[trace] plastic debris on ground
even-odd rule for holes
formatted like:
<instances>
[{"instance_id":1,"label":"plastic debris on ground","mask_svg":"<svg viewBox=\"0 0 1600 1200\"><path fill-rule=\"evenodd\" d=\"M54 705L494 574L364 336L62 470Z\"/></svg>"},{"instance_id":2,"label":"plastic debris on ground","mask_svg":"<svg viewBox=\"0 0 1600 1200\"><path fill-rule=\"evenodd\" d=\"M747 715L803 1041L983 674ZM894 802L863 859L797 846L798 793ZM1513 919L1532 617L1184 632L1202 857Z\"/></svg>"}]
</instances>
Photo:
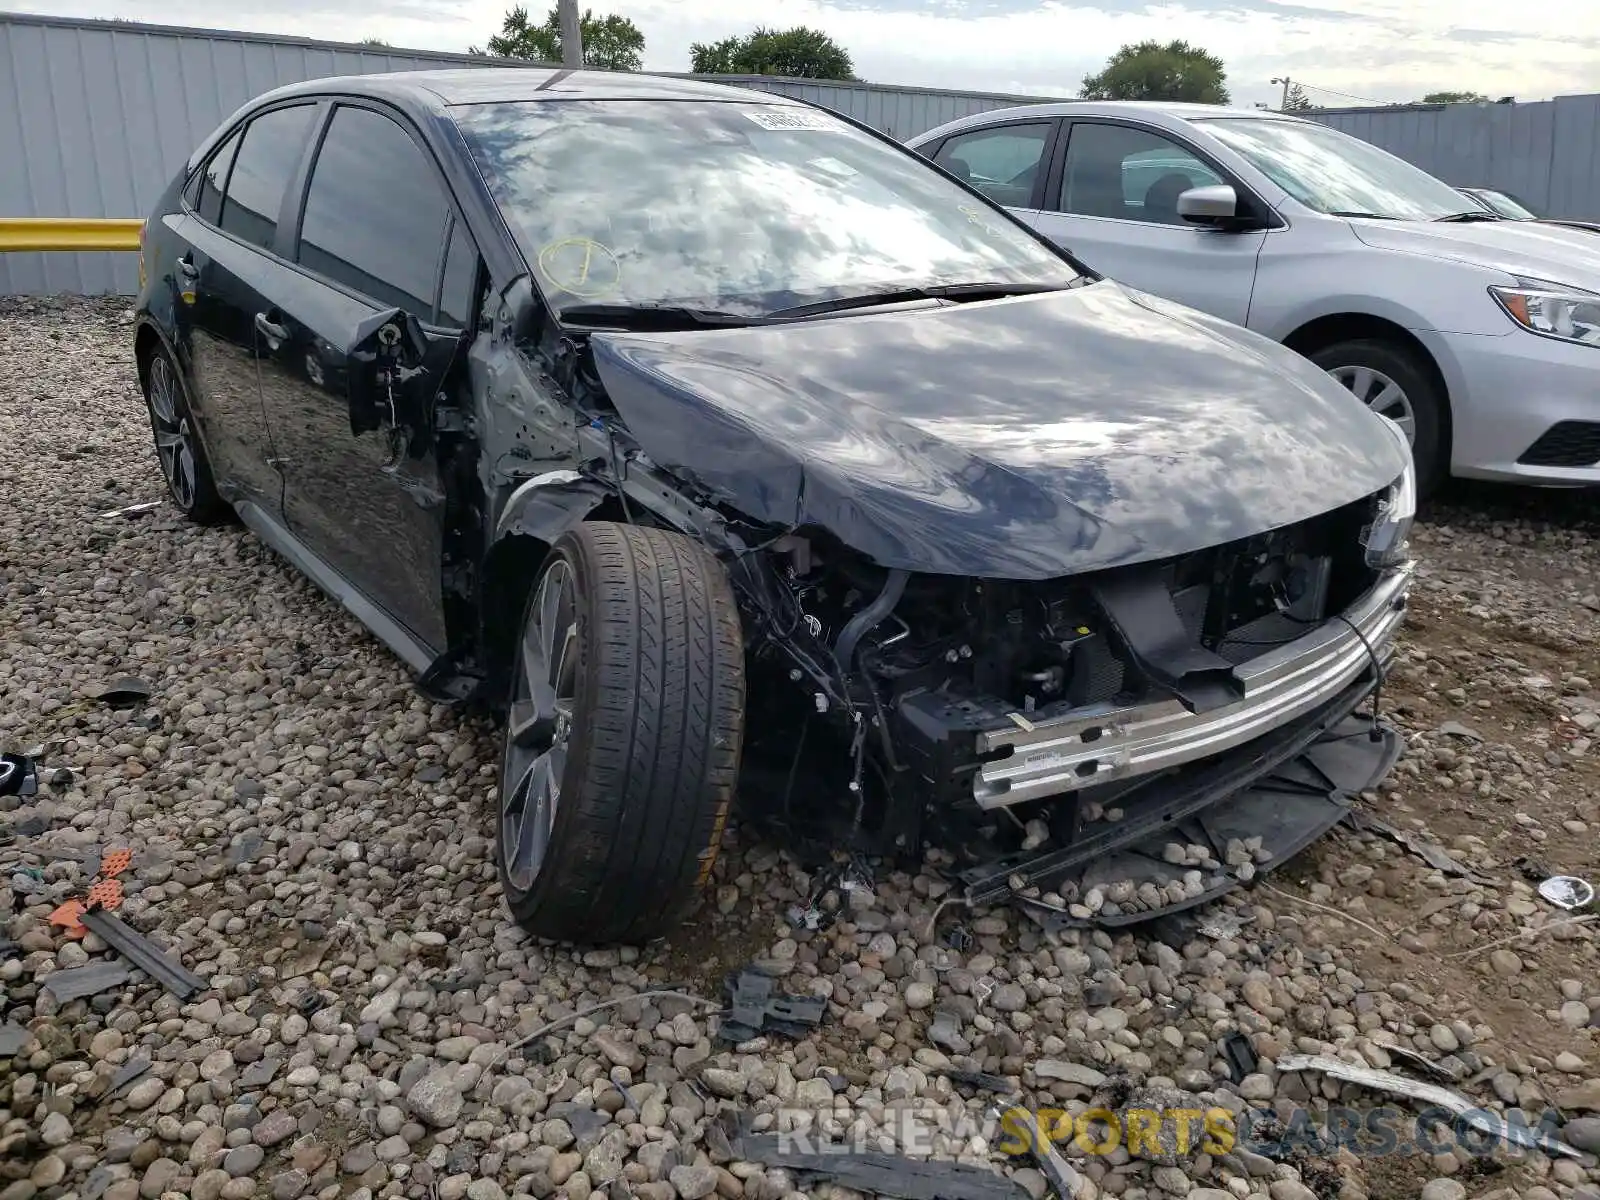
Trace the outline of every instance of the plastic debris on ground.
<instances>
[{"instance_id":1,"label":"plastic debris on ground","mask_svg":"<svg viewBox=\"0 0 1600 1200\"><path fill-rule=\"evenodd\" d=\"M100 513L99 518L106 519L121 517L128 518L143 515L162 507L163 501L148 501L133 504Z\"/></svg>"},{"instance_id":2,"label":"plastic debris on ground","mask_svg":"<svg viewBox=\"0 0 1600 1200\"><path fill-rule=\"evenodd\" d=\"M0 796L29 797L38 792L38 779L36 765L31 757L18 754L0 754Z\"/></svg>"},{"instance_id":3,"label":"plastic debris on ground","mask_svg":"<svg viewBox=\"0 0 1600 1200\"><path fill-rule=\"evenodd\" d=\"M164 955L148 940L107 911L93 910L82 913L81 922L122 956L183 1001L206 988L204 981Z\"/></svg>"},{"instance_id":4,"label":"plastic debris on ground","mask_svg":"<svg viewBox=\"0 0 1600 1200\"><path fill-rule=\"evenodd\" d=\"M725 986L729 1001L729 1014L720 1025L718 1036L721 1041L737 1044L749 1041L766 1031L793 1037L804 1037L809 1030L819 1024L825 1011L825 1001L819 997L788 995L776 992L771 977L755 969L747 968L727 978Z\"/></svg>"},{"instance_id":5,"label":"plastic debris on ground","mask_svg":"<svg viewBox=\"0 0 1600 1200\"><path fill-rule=\"evenodd\" d=\"M148 700L152 694L153 689L147 681L135 676L123 676L114 679L107 684L91 693L91 698L112 708L121 709L136 707Z\"/></svg>"},{"instance_id":6,"label":"plastic debris on ground","mask_svg":"<svg viewBox=\"0 0 1600 1200\"><path fill-rule=\"evenodd\" d=\"M851 1152L840 1146L822 1145L807 1153L787 1146L788 1139L773 1134L740 1136L733 1148L740 1159L789 1170L804 1179L826 1180L857 1191L906 1200L1029 1200L1029 1194L1023 1186L994 1170L969 1164L928 1160L881 1152Z\"/></svg>"},{"instance_id":7,"label":"plastic debris on ground","mask_svg":"<svg viewBox=\"0 0 1600 1200\"><path fill-rule=\"evenodd\" d=\"M45 978L41 987L62 1003L110 990L130 982L134 977L133 973L124 963L108 961L54 972Z\"/></svg>"},{"instance_id":8,"label":"plastic debris on ground","mask_svg":"<svg viewBox=\"0 0 1600 1200\"><path fill-rule=\"evenodd\" d=\"M1055 1149L1048 1131L1039 1127L1038 1118L1033 1117L1034 1126L1027 1138L1028 1151L1060 1200L1076 1200L1084 1183L1084 1177L1061 1156ZM998 1110L990 1110L991 1119L999 1119L1001 1115Z\"/></svg>"},{"instance_id":9,"label":"plastic debris on ground","mask_svg":"<svg viewBox=\"0 0 1600 1200\"><path fill-rule=\"evenodd\" d=\"M1353 828L1378 833L1400 845L1432 867L1445 873L1462 877L1488 885L1493 883L1456 860L1434 841L1406 831L1368 812L1353 808L1346 817Z\"/></svg>"},{"instance_id":10,"label":"plastic debris on ground","mask_svg":"<svg viewBox=\"0 0 1600 1200\"><path fill-rule=\"evenodd\" d=\"M1230 1079L1236 1084L1257 1071L1259 1063L1259 1058L1250 1040L1240 1032L1230 1032L1221 1039L1221 1051L1228 1066Z\"/></svg>"},{"instance_id":11,"label":"plastic debris on ground","mask_svg":"<svg viewBox=\"0 0 1600 1200\"><path fill-rule=\"evenodd\" d=\"M1412 1080L1396 1074L1359 1066L1326 1056L1295 1055L1281 1057L1275 1064L1279 1074L1310 1070L1369 1089L1403 1096L1441 1107L1480 1131L1521 1147L1540 1150L1551 1156L1560 1155L1582 1160L1589 1158L1585 1153L1547 1134L1522 1125L1512 1125L1461 1094L1439 1086Z\"/></svg>"},{"instance_id":12,"label":"plastic debris on ground","mask_svg":"<svg viewBox=\"0 0 1600 1200\"><path fill-rule=\"evenodd\" d=\"M1018 1087L1007 1078L985 1072L946 1066L933 1069L933 1073L949 1078L953 1083L987 1091L1003 1096L1009 1096L1018 1093Z\"/></svg>"},{"instance_id":13,"label":"plastic debris on ground","mask_svg":"<svg viewBox=\"0 0 1600 1200\"><path fill-rule=\"evenodd\" d=\"M150 1070L153 1061L147 1058L130 1060L122 1065L113 1076L108 1089L108 1095L113 1096Z\"/></svg>"},{"instance_id":14,"label":"plastic debris on ground","mask_svg":"<svg viewBox=\"0 0 1600 1200\"><path fill-rule=\"evenodd\" d=\"M1541 897L1560 908L1570 911L1587 907L1595 900L1595 889L1591 884L1580 878L1569 876L1553 876L1540 882L1537 890Z\"/></svg>"}]
</instances>

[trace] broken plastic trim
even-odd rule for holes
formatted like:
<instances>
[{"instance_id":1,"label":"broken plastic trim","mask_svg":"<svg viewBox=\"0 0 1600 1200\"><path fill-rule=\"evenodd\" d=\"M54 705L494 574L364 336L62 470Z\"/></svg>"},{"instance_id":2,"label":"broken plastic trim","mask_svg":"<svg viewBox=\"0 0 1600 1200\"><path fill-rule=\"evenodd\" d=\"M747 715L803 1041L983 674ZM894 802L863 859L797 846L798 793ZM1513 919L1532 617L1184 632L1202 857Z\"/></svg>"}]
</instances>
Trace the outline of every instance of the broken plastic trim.
<instances>
[{"instance_id":1,"label":"broken plastic trim","mask_svg":"<svg viewBox=\"0 0 1600 1200\"><path fill-rule=\"evenodd\" d=\"M1442 1107L1479 1130L1518 1146L1581 1160L1589 1158L1584 1152L1545 1134L1511 1124L1456 1092L1434 1085L1411 1080L1395 1074L1357 1066L1326 1056L1292 1055L1277 1059L1276 1068L1279 1074L1313 1069L1334 1078L1371 1089L1404 1096Z\"/></svg>"},{"instance_id":2,"label":"broken plastic trim","mask_svg":"<svg viewBox=\"0 0 1600 1200\"><path fill-rule=\"evenodd\" d=\"M83 912L79 919L84 926L97 935L127 960L180 999L185 1000L208 987L205 981L163 955L148 940L110 913L97 910Z\"/></svg>"}]
</instances>

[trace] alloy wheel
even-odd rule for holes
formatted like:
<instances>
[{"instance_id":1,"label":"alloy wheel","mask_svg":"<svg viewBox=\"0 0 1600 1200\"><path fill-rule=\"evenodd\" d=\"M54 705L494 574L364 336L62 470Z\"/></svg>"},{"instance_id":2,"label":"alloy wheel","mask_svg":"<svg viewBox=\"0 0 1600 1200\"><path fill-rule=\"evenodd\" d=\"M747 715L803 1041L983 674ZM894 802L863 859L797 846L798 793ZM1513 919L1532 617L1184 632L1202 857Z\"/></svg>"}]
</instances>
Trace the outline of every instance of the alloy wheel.
<instances>
[{"instance_id":1,"label":"alloy wheel","mask_svg":"<svg viewBox=\"0 0 1600 1200\"><path fill-rule=\"evenodd\" d=\"M1410 444L1414 445L1416 436L1416 415L1411 402L1404 389L1386 374L1367 366L1341 366L1327 372L1373 411L1392 420L1401 428Z\"/></svg>"},{"instance_id":2,"label":"alloy wheel","mask_svg":"<svg viewBox=\"0 0 1600 1200\"><path fill-rule=\"evenodd\" d=\"M557 558L542 575L525 623L507 725L505 769L502 776L501 847L506 875L512 885L524 892L531 888L543 864L551 840L573 727L578 662L577 601L574 573L566 560Z\"/></svg>"},{"instance_id":3,"label":"alloy wheel","mask_svg":"<svg viewBox=\"0 0 1600 1200\"><path fill-rule=\"evenodd\" d=\"M175 501L186 512L194 507L197 493L197 475L194 436L187 414L182 410L176 377L165 357L158 354L150 364L148 397L160 465Z\"/></svg>"}]
</instances>

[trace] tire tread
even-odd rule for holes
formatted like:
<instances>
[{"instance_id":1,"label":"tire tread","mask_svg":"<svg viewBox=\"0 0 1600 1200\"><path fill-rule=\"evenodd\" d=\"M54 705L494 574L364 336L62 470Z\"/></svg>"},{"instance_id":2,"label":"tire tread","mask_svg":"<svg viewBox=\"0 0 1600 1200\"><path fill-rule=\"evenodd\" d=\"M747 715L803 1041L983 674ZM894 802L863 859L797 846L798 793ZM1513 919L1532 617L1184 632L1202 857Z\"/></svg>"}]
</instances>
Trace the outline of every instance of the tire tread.
<instances>
[{"instance_id":1,"label":"tire tread","mask_svg":"<svg viewBox=\"0 0 1600 1200\"><path fill-rule=\"evenodd\" d=\"M707 877L719 844L738 772L744 703L742 636L734 598L721 564L701 546L678 534L646 527L592 521L566 536L553 552L570 557L580 578L581 673L575 728L588 732L571 750L547 866L524 896L508 891L515 917L538 935L579 942L640 942L680 921Z\"/></svg>"}]
</instances>

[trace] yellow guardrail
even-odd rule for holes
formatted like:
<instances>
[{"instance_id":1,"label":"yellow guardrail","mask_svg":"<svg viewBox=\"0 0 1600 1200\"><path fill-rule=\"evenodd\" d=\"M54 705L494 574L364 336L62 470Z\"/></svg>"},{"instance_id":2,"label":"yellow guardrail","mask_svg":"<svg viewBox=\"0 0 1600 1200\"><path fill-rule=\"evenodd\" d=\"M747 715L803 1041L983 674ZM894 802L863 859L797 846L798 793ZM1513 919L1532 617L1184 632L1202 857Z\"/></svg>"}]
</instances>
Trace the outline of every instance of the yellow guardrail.
<instances>
[{"instance_id":1,"label":"yellow guardrail","mask_svg":"<svg viewBox=\"0 0 1600 1200\"><path fill-rule=\"evenodd\" d=\"M142 219L13 218L0 218L0 252L49 251L137 251L140 247L140 232L144 223Z\"/></svg>"}]
</instances>

